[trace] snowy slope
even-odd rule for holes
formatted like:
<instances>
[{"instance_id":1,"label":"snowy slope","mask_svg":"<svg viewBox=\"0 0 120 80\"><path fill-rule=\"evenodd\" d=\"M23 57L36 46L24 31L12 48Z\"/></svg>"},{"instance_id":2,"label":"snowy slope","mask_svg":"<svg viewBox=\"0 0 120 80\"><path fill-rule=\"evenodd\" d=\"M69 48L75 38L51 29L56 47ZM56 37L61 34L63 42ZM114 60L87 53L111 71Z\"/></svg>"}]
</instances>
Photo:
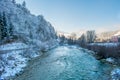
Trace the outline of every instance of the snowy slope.
<instances>
[{"instance_id":1,"label":"snowy slope","mask_svg":"<svg viewBox=\"0 0 120 80\"><path fill-rule=\"evenodd\" d=\"M19 4L15 4L10 1L12 0L0 0L0 13L5 12L5 15L6 13L8 20L8 24L10 20L11 21L14 27L13 30L14 28L14 33L13 31L14 35L15 35L19 37L21 41L23 41L29 44L32 44L33 42L34 45L37 44L35 45L40 46L40 44L39 43L51 40L56 39L56 36L55 31L53 27L50 23L46 21L42 15L36 16L30 13L30 11L25 7Z\"/></svg>"},{"instance_id":2,"label":"snowy slope","mask_svg":"<svg viewBox=\"0 0 120 80\"><path fill-rule=\"evenodd\" d=\"M0 51L4 51L3 50L7 52L4 53L6 54L0 54L0 70L1 78L5 79L6 78L9 76L15 76L15 74L16 74L23 70L22 68L25 67L28 59L22 56L21 54L25 53L24 52L24 50L18 50L16 51L15 49L25 48L28 46L22 43L11 43L13 44L8 44L0 46ZM7 51L5 50L10 50L12 51ZM13 48L15 50L12 50Z\"/></svg>"},{"instance_id":3,"label":"snowy slope","mask_svg":"<svg viewBox=\"0 0 120 80\"><path fill-rule=\"evenodd\" d=\"M14 43L3 45L0 46L0 50L10 50L21 49L28 48L28 46L23 43L18 43L14 42Z\"/></svg>"},{"instance_id":4,"label":"snowy slope","mask_svg":"<svg viewBox=\"0 0 120 80\"><path fill-rule=\"evenodd\" d=\"M56 37L56 33L53 27L50 23L46 21L42 15L36 16L30 13L30 12L26 7L19 4L17 4L10 1L12 0L0 0L0 14L2 14L4 12L6 14L7 24L9 24L11 22L13 25L13 35L17 36L17 40L14 42L8 44L0 45L0 78L7 79L9 79L10 76L14 76L23 70L24 66L25 67L28 60L39 55L41 55L40 50L44 50L45 51L50 49L54 47L58 44Z\"/></svg>"}]
</instances>

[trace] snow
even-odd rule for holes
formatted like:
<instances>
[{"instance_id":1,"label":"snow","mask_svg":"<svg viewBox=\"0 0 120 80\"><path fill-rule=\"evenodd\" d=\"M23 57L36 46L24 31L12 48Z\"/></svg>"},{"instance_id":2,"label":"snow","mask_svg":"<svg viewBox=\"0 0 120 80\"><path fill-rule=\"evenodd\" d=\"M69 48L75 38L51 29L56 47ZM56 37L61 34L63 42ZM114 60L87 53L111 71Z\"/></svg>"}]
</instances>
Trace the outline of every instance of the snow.
<instances>
[{"instance_id":1,"label":"snow","mask_svg":"<svg viewBox=\"0 0 120 80\"><path fill-rule=\"evenodd\" d=\"M23 43L10 43L12 44L8 44L0 46L0 50L10 50L11 48L11 51L7 52L4 54L0 54L1 63L2 63L0 66L0 72L2 72L1 78L5 79L6 78L9 76L14 76L18 73L23 70L23 69L26 65L28 59L22 56L21 54L25 53L24 52L24 50L17 50L17 51L14 49L27 48L27 47L28 46Z\"/></svg>"},{"instance_id":2,"label":"snow","mask_svg":"<svg viewBox=\"0 0 120 80\"><path fill-rule=\"evenodd\" d=\"M114 59L111 58L107 58L106 60L107 62L114 63Z\"/></svg>"},{"instance_id":3,"label":"snow","mask_svg":"<svg viewBox=\"0 0 120 80\"><path fill-rule=\"evenodd\" d=\"M88 45L94 46L92 45L104 46L108 47L117 46L120 44L118 43L91 43Z\"/></svg>"},{"instance_id":4,"label":"snow","mask_svg":"<svg viewBox=\"0 0 120 80\"><path fill-rule=\"evenodd\" d=\"M57 35L59 36L63 36L63 35L67 38L72 35L71 34L71 33L61 31L57 31Z\"/></svg>"},{"instance_id":5,"label":"snow","mask_svg":"<svg viewBox=\"0 0 120 80\"><path fill-rule=\"evenodd\" d=\"M9 51L2 54L0 54L0 68L1 78L5 79L9 77L14 76L24 70L22 69L27 66L27 63L30 58L34 58L40 55L41 54L36 53L38 52L37 50L33 50L33 48L31 48L27 47L29 46L23 43L22 43L18 42L20 43L14 42L15 43L1 45L0 48L1 51L5 51L7 50ZM27 49L23 49L25 48L29 48L30 49L25 50ZM27 55L27 57L25 56L23 55Z\"/></svg>"},{"instance_id":6,"label":"snow","mask_svg":"<svg viewBox=\"0 0 120 80\"><path fill-rule=\"evenodd\" d=\"M8 52L1 54L0 55L0 68L1 78L6 79L9 77L14 76L24 70L23 69L26 65L27 67L27 61L32 58L34 58L38 56L40 56L40 54L39 50L36 49L38 48L32 49L34 48L29 48L28 45L24 44L25 43L21 43L13 42L15 43L1 45L0 47L0 51L8 51ZM49 45L49 42L47 42L42 45L46 48L44 49L49 49L51 45L52 46L54 47L54 44ZM27 50L23 48L28 48ZM51 43L53 43L52 40Z\"/></svg>"},{"instance_id":7,"label":"snow","mask_svg":"<svg viewBox=\"0 0 120 80\"><path fill-rule=\"evenodd\" d=\"M2 73L1 78L5 79L6 77L10 76L14 76L18 73L24 69L21 68L24 68L26 66L27 58L25 58L19 54L23 52L24 51L17 51L19 52L13 51L12 52L5 54L3 54L1 55L3 60L1 61L3 61L3 65L1 66L4 66L4 69ZM9 57L13 58L11 59L7 58ZM1 70L2 70L2 69L1 68Z\"/></svg>"},{"instance_id":8,"label":"snow","mask_svg":"<svg viewBox=\"0 0 120 80\"><path fill-rule=\"evenodd\" d=\"M24 43L30 44L34 42L35 43L31 45L36 45L40 47L40 45L41 47L40 42L45 42L56 39L56 33L52 25L47 21L46 21L42 15L36 16L30 13L28 9L23 7L22 5L18 4L14 4L9 0L0 0L0 10L1 14L3 12L5 12L7 16L5 17L9 17L7 18L11 19L6 22L10 23L8 22L11 21L11 22L14 27L13 34L20 38L21 41L24 41Z\"/></svg>"},{"instance_id":9,"label":"snow","mask_svg":"<svg viewBox=\"0 0 120 80\"><path fill-rule=\"evenodd\" d=\"M7 44L0 46L0 50L14 50L12 49L16 50L14 49L20 49L27 48L29 47L25 44L20 42L19 43L15 42L14 43L8 44Z\"/></svg>"},{"instance_id":10,"label":"snow","mask_svg":"<svg viewBox=\"0 0 120 80\"><path fill-rule=\"evenodd\" d=\"M120 36L120 31L115 34L113 35L116 36Z\"/></svg>"},{"instance_id":11,"label":"snow","mask_svg":"<svg viewBox=\"0 0 120 80\"><path fill-rule=\"evenodd\" d=\"M31 58L36 58L34 57L40 56L40 52L37 48L33 49L33 48L21 42L13 42L13 43L1 45L0 48L1 53L2 51L4 52L5 50L5 53L1 54L0 55L0 60L1 58L0 63L0 72L2 72L1 77L1 78L5 79L11 76L14 76L24 70L22 69L27 65L27 61ZM54 45L55 41L53 44L54 39L53 42L51 39L50 41L42 43L41 44L41 48L40 46L41 50L43 46L45 50L48 50L51 46L51 48L56 46ZM48 43L51 42L51 44Z\"/></svg>"},{"instance_id":12,"label":"snow","mask_svg":"<svg viewBox=\"0 0 120 80\"><path fill-rule=\"evenodd\" d=\"M111 72L111 76L112 80L120 80L120 68L116 68Z\"/></svg>"}]
</instances>

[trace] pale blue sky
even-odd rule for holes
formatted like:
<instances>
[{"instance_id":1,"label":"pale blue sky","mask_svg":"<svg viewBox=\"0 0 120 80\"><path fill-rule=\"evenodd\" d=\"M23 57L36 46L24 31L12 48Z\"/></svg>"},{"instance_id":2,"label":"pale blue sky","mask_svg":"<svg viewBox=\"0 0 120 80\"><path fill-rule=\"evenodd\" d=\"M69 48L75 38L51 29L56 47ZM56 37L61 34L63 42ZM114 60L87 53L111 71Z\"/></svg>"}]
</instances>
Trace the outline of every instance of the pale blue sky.
<instances>
[{"instance_id":1,"label":"pale blue sky","mask_svg":"<svg viewBox=\"0 0 120 80\"><path fill-rule=\"evenodd\" d=\"M32 13L36 15L42 14L45 18L47 20L55 27L55 29L62 31L68 32L72 32L82 30L91 30L95 29L98 32L109 30L115 30L120 29L120 0L25 0L27 4L27 7L31 12ZM17 0L18 4L19 3L23 2L23 0Z\"/></svg>"}]
</instances>

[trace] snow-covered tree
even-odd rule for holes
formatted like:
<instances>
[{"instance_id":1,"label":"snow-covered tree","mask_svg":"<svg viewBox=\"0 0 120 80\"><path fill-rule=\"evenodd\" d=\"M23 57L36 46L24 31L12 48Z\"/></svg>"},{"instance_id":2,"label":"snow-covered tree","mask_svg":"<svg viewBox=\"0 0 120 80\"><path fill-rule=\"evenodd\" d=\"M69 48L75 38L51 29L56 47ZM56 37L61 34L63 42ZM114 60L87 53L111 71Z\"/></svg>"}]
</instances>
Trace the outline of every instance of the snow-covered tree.
<instances>
[{"instance_id":1,"label":"snow-covered tree","mask_svg":"<svg viewBox=\"0 0 120 80\"><path fill-rule=\"evenodd\" d=\"M11 2L15 4L17 2L15 0L11 0L13 1Z\"/></svg>"},{"instance_id":2,"label":"snow-covered tree","mask_svg":"<svg viewBox=\"0 0 120 80\"><path fill-rule=\"evenodd\" d=\"M55 31L52 26L53 25L48 24L48 23L45 19L40 17L39 19L37 16L36 16L30 13L28 9L24 6L26 6L26 2L24 1L22 5L16 3L15 6L12 2L12 0L2 0L1 2L0 0L0 5L1 7L0 12L4 12L6 13L7 27L6 25L7 31L10 34L6 37L8 41L9 37L8 36L12 34L12 28L14 29L13 33L14 37L12 38L17 39L19 39L24 42L26 43L30 43L33 39L34 41L33 40L34 44L34 45L38 45L39 44L35 41L42 42L46 42L48 41L49 43L49 40L53 42L54 42L55 39L56 41L55 35ZM26 20L29 24L24 23ZM5 5L7 6L2 6ZM4 27L6 26L1 26ZM2 30L4 29L3 27ZM10 19L9 17L10 15ZM11 24L10 22L11 20ZM39 30L40 28L40 32ZM10 14L7 14L8 13ZM12 26L14 27L11 27Z\"/></svg>"},{"instance_id":3,"label":"snow-covered tree","mask_svg":"<svg viewBox=\"0 0 120 80\"><path fill-rule=\"evenodd\" d=\"M7 28L6 15L4 11L2 16L3 24L3 25L1 29L2 34L1 35L2 39L5 39L7 36Z\"/></svg>"},{"instance_id":4,"label":"snow-covered tree","mask_svg":"<svg viewBox=\"0 0 120 80\"><path fill-rule=\"evenodd\" d=\"M22 6L25 7L26 7L26 3L27 2L23 1Z\"/></svg>"},{"instance_id":5,"label":"snow-covered tree","mask_svg":"<svg viewBox=\"0 0 120 80\"><path fill-rule=\"evenodd\" d=\"M13 34L13 26L11 22L7 23L7 18L5 17L7 17L4 11L1 15L0 13L0 40L9 39L10 39L10 38Z\"/></svg>"},{"instance_id":6,"label":"snow-covered tree","mask_svg":"<svg viewBox=\"0 0 120 80\"><path fill-rule=\"evenodd\" d=\"M13 35L13 27L14 27L11 21L9 24L9 37L12 37Z\"/></svg>"}]
</instances>

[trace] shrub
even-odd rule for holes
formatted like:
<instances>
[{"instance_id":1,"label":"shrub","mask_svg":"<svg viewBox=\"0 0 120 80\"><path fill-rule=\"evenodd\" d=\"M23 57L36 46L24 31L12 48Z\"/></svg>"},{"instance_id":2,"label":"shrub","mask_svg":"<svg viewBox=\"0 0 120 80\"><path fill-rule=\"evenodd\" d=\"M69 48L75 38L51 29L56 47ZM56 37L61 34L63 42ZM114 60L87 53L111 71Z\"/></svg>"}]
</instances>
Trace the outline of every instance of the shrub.
<instances>
[{"instance_id":1,"label":"shrub","mask_svg":"<svg viewBox=\"0 0 120 80\"><path fill-rule=\"evenodd\" d=\"M97 45L89 45L86 47L90 50L94 51L96 54L97 55L101 57L99 58L108 58L109 57L120 58L120 44L116 46L111 46L99 45L95 44Z\"/></svg>"}]
</instances>

